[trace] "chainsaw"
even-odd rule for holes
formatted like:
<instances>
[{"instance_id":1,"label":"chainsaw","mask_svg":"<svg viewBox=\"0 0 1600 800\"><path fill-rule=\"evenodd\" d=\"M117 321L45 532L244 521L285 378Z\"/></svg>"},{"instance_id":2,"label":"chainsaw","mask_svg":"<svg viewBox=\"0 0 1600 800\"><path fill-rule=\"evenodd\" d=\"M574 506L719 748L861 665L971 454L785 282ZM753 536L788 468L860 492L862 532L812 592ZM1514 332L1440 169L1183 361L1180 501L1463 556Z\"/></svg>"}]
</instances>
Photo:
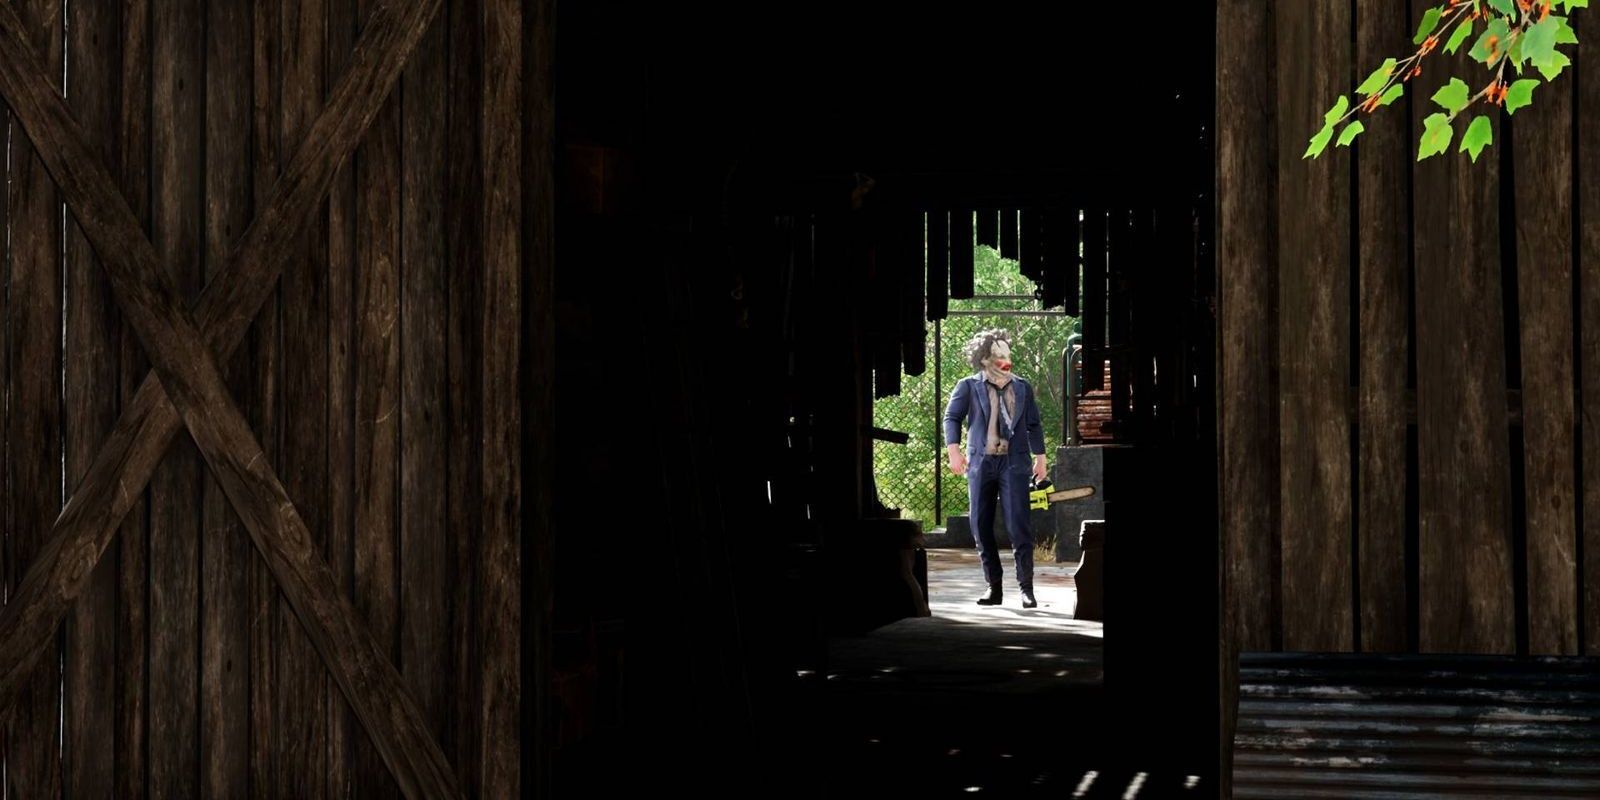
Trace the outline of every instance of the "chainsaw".
<instances>
[{"instance_id":1,"label":"chainsaw","mask_svg":"<svg viewBox=\"0 0 1600 800\"><path fill-rule=\"evenodd\" d=\"M1054 502L1076 500L1086 498L1096 494L1093 486L1086 486L1050 492L1051 482L1047 479L1036 481L1029 495L1030 501L1029 508L1033 510L1045 510Z\"/></svg>"}]
</instances>

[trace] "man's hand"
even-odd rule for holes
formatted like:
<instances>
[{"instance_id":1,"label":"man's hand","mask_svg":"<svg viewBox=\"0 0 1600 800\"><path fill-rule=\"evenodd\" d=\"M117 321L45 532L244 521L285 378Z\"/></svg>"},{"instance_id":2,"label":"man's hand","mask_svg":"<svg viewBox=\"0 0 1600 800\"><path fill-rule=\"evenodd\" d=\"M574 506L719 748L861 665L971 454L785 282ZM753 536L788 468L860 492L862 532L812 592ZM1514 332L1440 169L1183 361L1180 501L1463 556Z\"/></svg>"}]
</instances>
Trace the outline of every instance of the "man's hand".
<instances>
[{"instance_id":1,"label":"man's hand","mask_svg":"<svg viewBox=\"0 0 1600 800\"><path fill-rule=\"evenodd\" d=\"M1047 475L1046 455L1039 454L1034 456L1033 471L1033 475L1036 481L1040 481L1045 479Z\"/></svg>"},{"instance_id":2,"label":"man's hand","mask_svg":"<svg viewBox=\"0 0 1600 800\"><path fill-rule=\"evenodd\" d=\"M958 445L949 447L949 455L950 467L953 474L958 475L962 475L966 473L968 467L967 458Z\"/></svg>"}]
</instances>

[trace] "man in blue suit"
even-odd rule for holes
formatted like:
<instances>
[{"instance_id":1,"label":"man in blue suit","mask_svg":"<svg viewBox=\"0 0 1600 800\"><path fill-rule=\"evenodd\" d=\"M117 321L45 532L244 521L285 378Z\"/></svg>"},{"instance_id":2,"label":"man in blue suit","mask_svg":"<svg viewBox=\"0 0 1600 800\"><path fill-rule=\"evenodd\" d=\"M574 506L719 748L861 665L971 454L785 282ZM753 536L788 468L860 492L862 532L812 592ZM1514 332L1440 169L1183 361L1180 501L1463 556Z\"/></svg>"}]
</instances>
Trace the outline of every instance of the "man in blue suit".
<instances>
[{"instance_id":1,"label":"man in blue suit","mask_svg":"<svg viewBox=\"0 0 1600 800\"><path fill-rule=\"evenodd\" d=\"M1002 572L994 530L997 498L1004 512L1024 608L1036 607L1033 591L1033 540L1029 526L1029 478L1044 479L1046 471L1045 443L1033 387L1013 374L1008 332L1002 329L981 330L966 346L966 356L975 373L956 384L944 417L944 432L952 473L968 477L971 525L989 592L976 601L981 605L1000 605ZM968 421L968 445L963 454L959 428L964 418Z\"/></svg>"}]
</instances>

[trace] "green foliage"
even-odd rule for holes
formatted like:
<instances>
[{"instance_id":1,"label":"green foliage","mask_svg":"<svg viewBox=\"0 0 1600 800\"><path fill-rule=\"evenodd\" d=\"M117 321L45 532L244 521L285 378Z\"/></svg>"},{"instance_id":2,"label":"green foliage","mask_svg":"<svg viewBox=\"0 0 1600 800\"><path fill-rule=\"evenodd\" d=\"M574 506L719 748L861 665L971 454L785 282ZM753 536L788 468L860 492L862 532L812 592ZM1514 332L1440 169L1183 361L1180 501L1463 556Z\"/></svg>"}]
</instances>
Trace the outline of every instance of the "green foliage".
<instances>
[{"instance_id":1,"label":"green foliage","mask_svg":"<svg viewBox=\"0 0 1600 800\"><path fill-rule=\"evenodd\" d=\"M901 376L901 394L874 401L874 425L910 435L908 444L874 443L874 476L881 500L890 507L900 508L902 517L918 519L925 530L933 527L949 516L968 512L967 479L949 472L942 431L943 414L956 382L972 372L965 360L964 346L974 333L985 328L1004 328L1011 333L1015 371L1036 390L1048 453L1053 453L1060 442L1065 397L1061 355L1068 336L1077 330L1077 319L1061 316L951 316L940 324L943 342L936 352L935 332L930 328L926 353L928 367L922 376ZM992 247L980 246L975 249L974 286L976 294L1032 295L1035 287L1031 280L1021 275L1016 261L1002 258ZM951 310L1038 308L1034 302L988 300L950 300ZM943 513L935 514L935 475L942 480ZM935 356L940 362L940 382L935 386Z\"/></svg>"},{"instance_id":2,"label":"green foliage","mask_svg":"<svg viewBox=\"0 0 1600 800\"><path fill-rule=\"evenodd\" d=\"M1343 123L1336 145L1349 146L1366 128L1361 122L1349 119L1359 112L1371 113L1403 95L1403 84L1421 73L1421 61L1438 49L1442 37L1444 52L1455 55L1467 40L1474 40L1467 56L1490 70L1488 83L1475 92L1470 82L1454 76L1431 96L1446 111L1426 116L1418 148L1418 161L1447 151L1454 136L1453 120L1481 100L1504 107L1508 114L1531 104L1537 80L1529 78L1507 83L1507 65L1519 75L1530 65L1547 81L1555 80L1573 61L1560 47L1579 43L1566 12L1589 6L1586 0L1451 0L1423 9L1413 40L1419 49L1405 59L1387 58L1355 88L1355 102L1342 95L1323 116L1323 123L1310 140L1303 158L1319 157L1334 140L1334 131ZM1493 141L1490 117L1477 115L1468 126L1457 147L1474 161ZM1474 38L1477 18L1485 17L1484 29Z\"/></svg>"}]
</instances>

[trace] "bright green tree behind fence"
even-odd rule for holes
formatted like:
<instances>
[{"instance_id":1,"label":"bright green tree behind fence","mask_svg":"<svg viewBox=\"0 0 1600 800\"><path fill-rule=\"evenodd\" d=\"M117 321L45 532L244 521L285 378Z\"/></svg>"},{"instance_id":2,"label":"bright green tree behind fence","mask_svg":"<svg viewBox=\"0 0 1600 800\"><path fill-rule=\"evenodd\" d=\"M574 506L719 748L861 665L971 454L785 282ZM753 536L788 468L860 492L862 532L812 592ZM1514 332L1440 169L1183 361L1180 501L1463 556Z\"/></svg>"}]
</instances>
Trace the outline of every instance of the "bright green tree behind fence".
<instances>
[{"instance_id":1,"label":"bright green tree behind fence","mask_svg":"<svg viewBox=\"0 0 1600 800\"><path fill-rule=\"evenodd\" d=\"M950 516L968 513L966 477L949 473L944 452L942 418L955 382L973 373L964 354L966 342L980 329L1001 328L1010 331L1015 372L1036 388L1048 454L1052 460L1061 440L1065 393L1062 352L1070 335L1077 330L1078 320L1061 314L1037 315L952 315L930 331L926 347L927 370L919 377L902 376L902 394L874 402L874 425L910 435L906 445L878 441L874 445L874 474L880 500L888 507L901 509L901 517L917 519L925 530L939 526ZM995 249L981 245L975 249L974 286L976 295L1034 295L1035 284L1019 272L1017 261L1002 258ZM951 311L1012 310L1040 311L1038 300L950 300ZM942 513L936 513L938 482L942 480ZM942 366L935 386L936 359Z\"/></svg>"}]
</instances>

